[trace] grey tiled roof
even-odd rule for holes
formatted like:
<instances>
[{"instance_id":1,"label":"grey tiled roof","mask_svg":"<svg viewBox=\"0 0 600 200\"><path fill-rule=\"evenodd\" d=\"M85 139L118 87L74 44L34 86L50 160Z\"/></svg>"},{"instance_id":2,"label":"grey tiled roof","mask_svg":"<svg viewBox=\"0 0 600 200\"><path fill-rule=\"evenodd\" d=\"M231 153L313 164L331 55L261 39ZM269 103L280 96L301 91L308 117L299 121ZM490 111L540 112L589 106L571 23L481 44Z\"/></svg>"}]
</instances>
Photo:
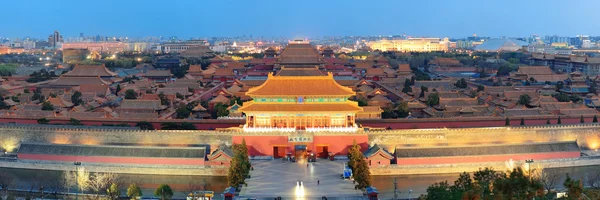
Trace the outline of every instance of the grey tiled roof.
<instances>
[{"instance_id":1,"label":"grey tiled roof","mask_svg":"<svg viewBox=\"0 0 600 200\"><path fill-rule=\"evenodd\" d=\"M100 145L70 145L50 144L22 143L18 151L18 154L40 154L61 155L84 156L104 156L127 157L151 157L174 158L205 158L205 147L164 147L132 146Z\"/></svg>"},{"instance_id":2,"label":"grey tiled roof","mask_svg":"<svg viewBox=\"0 0 600 200\"><path fill-rule=\"evenodd\" d=\"M478 146L452 147L443 147L421 148L400 148L396 149L396 157L400 158L423 157L440 157L463 156L493 155L512 154L540 153L561 152L569 152L580 151L579 147L575 141L569 141L567 142L539 143L521 144L494 145Z\"/></svg>"},{"instance_id":3,"label":"grey tiled roof","mask_svg":"<svg viewBox=\"0 0 600 200\"><path fill-rule=\"evenodd\" d=\"M375 144L372 146L364 153L365 157L369 158L375 154L380 151L384 154L389 155L389 157L394 157L388 151L376 144Z\"/></svg>"}]
</instances>

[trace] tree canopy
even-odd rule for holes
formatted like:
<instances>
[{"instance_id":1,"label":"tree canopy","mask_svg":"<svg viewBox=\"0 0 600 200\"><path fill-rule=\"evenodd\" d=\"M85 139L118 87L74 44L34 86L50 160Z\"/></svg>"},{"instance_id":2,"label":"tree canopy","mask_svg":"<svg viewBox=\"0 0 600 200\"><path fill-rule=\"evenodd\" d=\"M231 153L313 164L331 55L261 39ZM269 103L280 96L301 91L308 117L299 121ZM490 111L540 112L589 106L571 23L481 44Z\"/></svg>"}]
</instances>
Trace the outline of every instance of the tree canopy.
<instances>
[{"instance_id":1,"label":"tree canopy","mask_svg":"<svg viewBox=\"0 0 600 200\"><path fill-rule=\"evenodd\" d=\"M234 144L232 148L233 148L234 154L232 159L231 164L228 170L227 181L228 179L228 185L232 187L239 187L240 184L245 184L245 179L249 176L250 172L251 166L248 155L248 152L246 144L245 139L243 139L241 144Z\"/></svg>"},{"instance_id":2,"label":"tree canopy","mask_svg":"<svg viewBox=\"0 0 600 200\"><path fill-rule=\"evenodd\" d=\"M526 94L522 94L522 96L521 94L517 103L521 105L527 105L531 103L531 98L530 96Z\"/></svg>"},{"instance_id":3,"label":"tree canopy","mask_svg":"<svg viewBox=\"0 0 600 200\"><path fill-rule=\"evenodd\" d=\"M154 195L158 197L160 197L161 200L167 200L171 199L173 195L173 191L169 185L165 184L160 184L156 190L155 189Z\"/></svg>"}]
</instances>

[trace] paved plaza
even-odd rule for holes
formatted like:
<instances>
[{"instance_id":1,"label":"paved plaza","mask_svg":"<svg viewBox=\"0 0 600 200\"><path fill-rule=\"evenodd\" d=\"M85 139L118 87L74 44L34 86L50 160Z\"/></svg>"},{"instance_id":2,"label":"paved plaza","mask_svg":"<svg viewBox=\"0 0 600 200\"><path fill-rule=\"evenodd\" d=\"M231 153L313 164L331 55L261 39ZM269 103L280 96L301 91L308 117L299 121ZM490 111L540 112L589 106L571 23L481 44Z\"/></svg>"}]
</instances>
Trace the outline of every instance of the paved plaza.
<instances>
[{"instance_id":1,"label":"paved plaza","mask_svg":"<svg viewBox=\"0 0 600 200\"><path fill-rule=\"evenodd\" d=\"M362 199L362 190L354 190L354 185L351 180L344 180L340 178L343 167L343 162L337 161L319 160L319 162L311 163L307 166L306 162L299 162L295 163L278 160L270 161L253 161L252 164L255 170L251 172L251 178L246 180L248 186L242 188L239 197L272 199L275 197L281 197L287 199L312 199L319 198L323 196L330 197L344 197L344 199ZM302 186L297 185L298 180L303 182ZM321 184L316 184L318 180Z\"/></svg>"}]
</instances>

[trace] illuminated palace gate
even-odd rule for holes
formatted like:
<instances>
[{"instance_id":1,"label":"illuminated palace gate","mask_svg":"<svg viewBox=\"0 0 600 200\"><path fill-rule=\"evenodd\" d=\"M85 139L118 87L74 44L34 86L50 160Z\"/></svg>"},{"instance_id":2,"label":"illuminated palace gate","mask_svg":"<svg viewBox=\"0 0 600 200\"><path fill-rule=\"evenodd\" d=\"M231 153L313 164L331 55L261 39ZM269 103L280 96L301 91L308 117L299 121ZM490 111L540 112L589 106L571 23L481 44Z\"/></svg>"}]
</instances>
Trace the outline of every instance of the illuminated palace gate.
<instances>
[{"instance_id":1,"label":"illuminated palace gate","mask_svg":"<svg viewBox=\"0 0 600 200\"><path fill-rule=\"evenodd\" d=\"M250 155L259 156L272 156L276 158L281 158L287 155L300 157L312 153L316 156L325 158L331 155L345 155L355 139L362 148L367 148L368 138L367 134L358 134L355 122L356 113L363 110L357 103L348 99L356 94L352 89L339 85L334 79L330 72L327 76L276 76L269 74L268 78L262 85L249 89L246 95L252 97L252 101L246 102L238 109L246 115L246 123L244 127L244 133L238 136L234 136L234 143L241 143L242 139L245 139Z\"/></svg>"},{"instance_id":2,"label":"illuminated palace gate","mask_svg":"<svg viewBox=\"0 0 600 200\"><path fill-rule=\"evenodd\" d=\"M322 134L314 135L301 130L297 132L290 132L289 135L279 135L271 134L267 132L258 134L248 135L236 135L232 136L234 144L240 144L244 139L247 144L250 156L271 156L275 158L282 158L288 155L295 156L307 153L314 153L315 156L322 158L326 158L329 156L347 155L348 150L355 140L361 147L364 150L368 149L368 135L363 133L339 134L331 133L331 135L327 134Z\"/></svg>"}]
</instances>

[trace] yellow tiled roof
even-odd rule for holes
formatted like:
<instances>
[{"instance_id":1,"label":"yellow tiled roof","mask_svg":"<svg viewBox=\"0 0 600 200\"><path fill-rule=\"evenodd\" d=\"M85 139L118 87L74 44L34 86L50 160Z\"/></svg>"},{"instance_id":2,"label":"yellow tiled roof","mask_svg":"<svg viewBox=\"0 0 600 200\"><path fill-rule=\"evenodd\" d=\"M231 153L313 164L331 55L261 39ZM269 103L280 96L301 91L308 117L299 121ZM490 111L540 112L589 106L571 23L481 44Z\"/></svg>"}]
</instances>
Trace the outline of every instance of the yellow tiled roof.
<instances>
[{"instance_id":1,"label":"yellow tiled roof","mask_svg":"<svg viewBox=\"0 0 600 200\"><path fill-rule=\"evenodd\" d=\"M249 96L352 96L356 94L350 88L339 85L333 78L333 76L330 72L327 76L274 76L270 73L267 80L260 86L250 89L246 94Z\"/></svg>"},{"instance_id":2,"label":"yellow tiled roof","mask_svg":"<svg viewBox=\"0 0 600 200\"><path fill-rule=\"evenodd\" d=\"M344 103L328 104L277 104L257 103L251 102L245 102L243 106L237 110L243 112L335 112L333 111L358 112L364 110L353 102Z\"/></svg>"}]
</instances>

